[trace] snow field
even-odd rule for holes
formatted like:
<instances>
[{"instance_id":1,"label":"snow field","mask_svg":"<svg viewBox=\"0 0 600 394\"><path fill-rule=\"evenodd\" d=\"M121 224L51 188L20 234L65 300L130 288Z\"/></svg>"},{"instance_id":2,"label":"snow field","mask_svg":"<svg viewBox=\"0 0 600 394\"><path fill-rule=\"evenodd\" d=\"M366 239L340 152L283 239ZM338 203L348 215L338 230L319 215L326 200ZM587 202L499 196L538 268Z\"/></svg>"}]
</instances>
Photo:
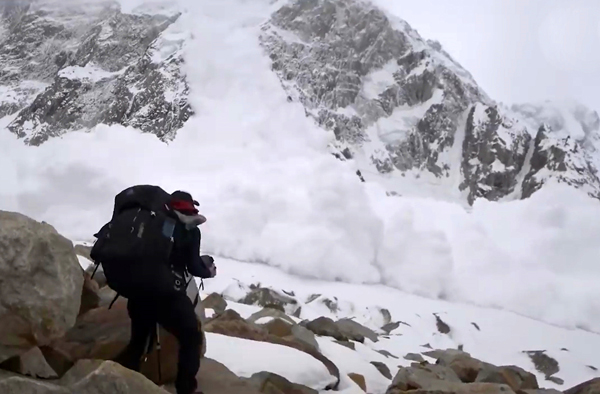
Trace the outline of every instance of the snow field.
<instances>
[{"instance_id":1,"label":"snow field","mask_svg":"<svg viewBox=\"0 0 600 394\"><path fill-rule=\"evenodd\" d=\"M294 383L302 384L315 389L321 389L335 381L326 368L321 362L306 353L284 346L263 342L248 340L211 333L206 333L207 349L206 357L213 359L227 366L232 372L241 377L251 377L254 373L266 371L279 375Z\"/></svg>"},{"instance_id":2,"label":"snow field","mask_svg":"<svg viewBox=\"0 0 600 394\"><path fill-rule=\"evenodd\" d=\"M311 320L324 315L333 319L352 318L382 335L382 316L379 310L384 307L389 311L393 322L403 322L386 338L381 335L376 343L366 338L364 344L356 343L354 351L336 343L330 337L317 337L321 352L338 366L343 378L339 389L352 391L353 383L344 379L345 375L352 372L365 375L369 392L383 393L390 382L381 375L370 362L375 361L386 364L394 376L399 366L409 366L412 362L403 358L408 353L421 353L430 350L425 344L434 349L456 348L460 345L474 357L496 365L517 365L535 374L541 387L563 390L600 375L588 366L598 367L597 355L600 350L600 336L579 330L570 330L550 325L505 311L460 304L414 296L386 286L339 283L299 278L272 267L217 258L216 263L220 272L217 278L205 281L205 295L214 292L223 293L228 300L228 308L235 310L246 318L262 308L232 302L244 296L243 291L231 292L232 287L249 289L249 285L260 283L277 291L293 291L302 309L300 318ZM524 352L529 350L545 350L548 355L558 361L560 370L555 376L565 380L564 386L545 380L544 375L536 372L534 365ZM435 314L451 328L448 334L438 332ZM339 305L336 311L328 310L319 300L325 298L335 301ZM376 350L385 350L397 358L383 356ZM313 294L322 294L318 299L308 302ZM430 363L435 360L424 356Z\"/></svg>"}]
</instances>

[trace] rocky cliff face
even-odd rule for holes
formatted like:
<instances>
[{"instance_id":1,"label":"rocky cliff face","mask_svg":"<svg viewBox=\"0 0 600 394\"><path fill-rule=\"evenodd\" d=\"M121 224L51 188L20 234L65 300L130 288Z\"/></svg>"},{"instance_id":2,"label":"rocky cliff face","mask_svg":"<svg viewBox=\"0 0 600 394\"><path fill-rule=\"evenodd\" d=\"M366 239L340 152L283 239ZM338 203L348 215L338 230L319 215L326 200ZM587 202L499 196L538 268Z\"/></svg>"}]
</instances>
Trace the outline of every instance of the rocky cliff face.
<instances>
[{"instance_id":1,"label":"rocky cliff face","mask_svg":"<svg viewBox=\"0 0 600 394\"><path fill-rule=\"evenodd\" d=\"M182 40L174 41L169 38L169 30L180 16L123 14L117 4L112 2L68 2L59 6L53 1L39 1L29 3L8 3L4 5L2 25L5 33L0 36L0 86L9 93L0 98L0 115L15 115L8 128L31 145L39 145L48 139L72 130L88 129L100 123L131 126L146 132L151 132L163 139L170 139L192 113L187 101L188 86L180 70Z\"/></svg>"},{"instance_id":2,"label":"rocky cliff face","mask_svg":"<svg viewBox=\"0 0 600 394\"><path fill-rule=\"evenodd\" d=\"M358 152L368 157L371 164L382 174L414 171L431 173L438 178L450 177L453 172L459 172L459 187L471 204L478 198L497 200L507 196L527 197L549 178L597 191L600 185L595 174L595 165L581 153L587 149L571 150L569 155L555 156L545 161L538 158L551 146L562 151L564 144L547 133L542 136L536 133L544 124L544 119L499 106L480 89L469 73L458 64L435 42L424 40L404 21L394 19L367 2L352 0L313 0L304 2L294 1L278 10L263 27L261 42L272 61L272 67L279 77L291 100L297 100L305 106L308 115L320 125L336 135L336 147L348 159ZM589 120L599 118L587 111L589 133L598 135L599 127ZM561 172L556 169L563 166L572 167L573 171ZM535 140L544 140L544 149Z\"/></svg>"},{"instance_id":3,"label":"rocky cliff face","mask_svg":"<svg viewBox=\"0 0 600 394\"><path fill-rule=\"evenodd\" d=\"M359 165L387 177L409 174L426 174L459 189L471 204L478 198L497 200L504 198L526 198L551 180L585 189L591 196L600 196L600 182L596 174L600 161L600 121L597 113L575 105L558 108L548 103L507 108L492 101L473 79L437 42L424 40L409 25L362 0L290 0L266 19L258 38L291 101L301 102L310 118L335 136L333 147L340 159L365 158ZM33 146L72 130L87 130L101 123L131 126L168 141L173 138L193 113L187 99L189 88L181 68L185 35L181 33L179 15L160 11L123 13L115 2L63 0L58 8L57 0L5 1L0 6L0 117L10 116L9 130Z\"/></svg>"}]
</instances>

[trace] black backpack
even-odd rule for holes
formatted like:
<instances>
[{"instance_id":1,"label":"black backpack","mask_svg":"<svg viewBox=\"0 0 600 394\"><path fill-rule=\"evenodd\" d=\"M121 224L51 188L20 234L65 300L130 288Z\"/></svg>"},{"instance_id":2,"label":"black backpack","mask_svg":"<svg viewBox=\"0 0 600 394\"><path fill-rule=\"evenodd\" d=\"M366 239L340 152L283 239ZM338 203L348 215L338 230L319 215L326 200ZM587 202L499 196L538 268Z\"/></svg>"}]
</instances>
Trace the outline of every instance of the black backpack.
<instances>
[{"instance_id":1,"label":"black backpack","mask_svg":"<svg viewBox=\"0 0 600 394\"><path fill-rule=\"evenodd\" d=\"M182 276L174 271L169 261L174 242L174 233L177 219L168 206L170 195L160 187L149 185L137 185L124 190L116 196L112 218L95 236L97 239L91 250L91 257L97 265L102 264L108 286L126 298L137 297L166 295L175 291L180 291L185 280Z\"/></svg>"}]
</instances>

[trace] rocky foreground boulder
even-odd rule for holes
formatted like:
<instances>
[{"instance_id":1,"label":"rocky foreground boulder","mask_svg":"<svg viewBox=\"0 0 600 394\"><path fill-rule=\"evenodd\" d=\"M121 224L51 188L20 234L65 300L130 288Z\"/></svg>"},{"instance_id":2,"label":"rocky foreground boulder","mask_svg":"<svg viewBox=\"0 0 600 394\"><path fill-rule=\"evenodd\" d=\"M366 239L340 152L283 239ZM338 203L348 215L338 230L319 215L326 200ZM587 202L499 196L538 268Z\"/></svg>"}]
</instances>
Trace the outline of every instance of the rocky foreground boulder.
<instances>
[{"instance_id":1,"label":"rocky foreground boulder","mask_svg":"<svg viewBox=\"0 0 600 394\"><path fill-rule=\"evenodd\" d=\"M549 391L557 391L540 389L536 376L516 366L496 366L471 357L468 353L459 350L450 349L446 350L432 350L424 355L438 359L434 365L425 361L412 363L410 367L400 367L386 393L386 394L415 393L413 394L434 393L527 393Z\"/></svg>"},{"instance_id":2,"label":"rocky foreground boulder","mask_svg":"<svg viewBox=\"0 0 600 394\"><path fill-rule=\"evenodd\" d=\"M65 334L74 324L80 308L82 290L84 279L74 251L72 242L60 235L51 225L38 222L19 213L0 211L0 322L0 362L29 351L33 347L46 345Z\"/></svg>"},{"instance_id":3,"label":"rocky foreground boulder","mask_svg":"<svg viewBox=\"0 0 600 394\"><path fill-rule=\"evenodd\" d=\"M160 388L142 375L127 369L116 363L110 361L90 360L82 360L77 363L61 380L49 382L36 380L6 372L0 371L0 392L4 394L75 394L131 394L135 393L154 394L169 394L164 389Z\"/></svg>"},{"instance_id":4,"label":"rocky foreground boulder","mask_svg":"<svg viewBox=\"0 0 600 394\"><path fill-rule=\"evenodd\" d=\"M38 222L19 214L0 211L0 368L0 394L160 394L175 393L173 385L177 372L178 343L173 336L161 329L160 375L158 353L155 347L148 355L139 373L129 370L115 362L130 339L130 323L124 298L120 298L109 308L115 294L99 277L100 283L80 268L73 245L47 224ZM203 331L296 349L323 363L332 377L327 386L309 388L268 371L238 376L219 362L203 357L197 379L205 394L317 394L318 390L345 390L341 383L349 377L362 390L371 393L364 375L345 370L347 377L341 376L340 369L319 346L319 341L335 341L356 351L358 342L367 345L378 342L378 347L386 344L382 336L351 319L333 320L323 317L310 321L298 319L299 303L292 292L283 294L255 286L243 301L249 304L265 306L246 319L233 310L235 306L216 293L199 302L196 308L199 325ZM464 351L432 349L421 354L407 354L404 358L418 361L392 371L389 364L376 361L370 362L390 383L385 394L561 394L558 390L541 389L535 374L513 365L496 366L477 359ZM537 371L546 375L546 380L557 381L558 364L542 351L527 351ZM600 394L600 380L595 379L566 390L564 394ZM389 358L400 359L380 347L377 352ZM211 345L204 335L202 357ZM188 296L194 300L199 290L188 288ZM381 322L391 324L389 313ZM425 357L437 360L433 363L426 362ZM210 306L211 314L203 313Z\"/></svg>"}]
</instances>

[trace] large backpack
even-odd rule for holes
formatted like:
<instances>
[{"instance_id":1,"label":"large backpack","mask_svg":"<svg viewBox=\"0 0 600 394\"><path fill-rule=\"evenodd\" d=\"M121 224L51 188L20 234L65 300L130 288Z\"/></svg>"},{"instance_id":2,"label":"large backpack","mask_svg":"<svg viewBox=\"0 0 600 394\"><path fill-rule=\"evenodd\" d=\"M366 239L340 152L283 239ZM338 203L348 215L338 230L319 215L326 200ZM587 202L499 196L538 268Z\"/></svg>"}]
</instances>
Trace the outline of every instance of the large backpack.
<instances>
[{"instance_id":1,"label":"large backpack","mask_svg":"<svg viewBox=\"0 0 600 394\"><path fill-rule=\"evenodd\" d=\"M102 264L108 286L126 298L165 295L181 289L184 279L174 271L169 261L174 242L174 232L177 219L168 206L170 195L158 186L146 185L137 185L124 190L116 196L112 219L95 235L97 239L91 251L91 257L97 265Z\"/></svg>"}]
</instances>

